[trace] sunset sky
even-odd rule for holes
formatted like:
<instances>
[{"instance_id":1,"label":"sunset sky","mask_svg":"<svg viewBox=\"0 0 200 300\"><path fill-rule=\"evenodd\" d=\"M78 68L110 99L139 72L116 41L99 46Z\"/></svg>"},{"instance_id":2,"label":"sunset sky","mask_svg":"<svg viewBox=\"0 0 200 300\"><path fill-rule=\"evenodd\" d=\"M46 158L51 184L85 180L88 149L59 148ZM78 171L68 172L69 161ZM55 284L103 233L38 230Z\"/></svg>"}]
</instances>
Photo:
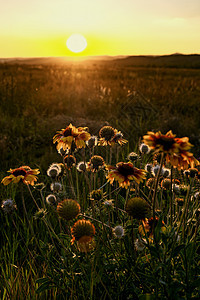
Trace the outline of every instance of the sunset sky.
<instances>
[{"instance_id":1,"label":"sunset sky","mask_svg":"<svg viewBox=\"0 0 200 300\"><path fill-rule=\"evenodd\" d=\"M108 55L152 55L171 54L177 52L187 54L196 53L200 53L200 0L33 0L0 0L0 57L4 58L9 57L65 56ZM84 51L78 54L73 54L66 46L66 41L72 33L77 33L81 34L86 38L88 46Z\"/></svg>"}]
</instances>

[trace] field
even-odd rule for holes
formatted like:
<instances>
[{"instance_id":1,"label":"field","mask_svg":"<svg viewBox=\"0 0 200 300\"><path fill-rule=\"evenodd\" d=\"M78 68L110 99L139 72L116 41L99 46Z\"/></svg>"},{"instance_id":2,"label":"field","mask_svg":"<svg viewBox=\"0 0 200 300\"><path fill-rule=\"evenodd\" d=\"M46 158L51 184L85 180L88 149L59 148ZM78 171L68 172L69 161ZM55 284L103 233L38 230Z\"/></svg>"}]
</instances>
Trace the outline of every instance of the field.
<instances>
[{"instance_id":1,"label":"field","mask_svg":"<svg viewBox=\"0 0 200 300\"><path fill-rule=\"evenodd\" d=\"M7 213L2 201L0 233L1 246L0 253L1 270L0 281L0 299L162 299L199 299L200 268L198 256L200 251L199 220L199 187L200 169L196 160L194 166L191 161L181 169L166 158L172 154L168 147L164 150L160 145L157 157L153 149L147 153L141 151L140 147L144 135L149 131L167 133L170 129L178 138L187 137L193 146L188 146L196 158L200 157L200 68L158 66L135 66L120 61L92 61L56 63L0 63L0 147L1 151L0 172L0 180L9 175L8 170L26 166L38 170L36 185L24 184L21 179L18 184L12 183L0 186L1 200L14 199L14 205ZM100 145L82 148L73 135L78 151L72 151L73 146L68 142L69 153L61 156L56 149L57 142L53 143L53 137L57 131L66 128L70 123L77 127L88 127L91 135L99 136L100 129L105 125L123 132L123 138L129 142L120 143L122 136L112 144L104 145L99 141ZM130 168L144 170L149 163L153 169L147 170L144 178L128 178L129 185L122 185L118 177L112 179L110 165L114 166L120 161ZM82 243L75 233L75 221L84 219L88 222L84 229L87 233L80 236L90 238ZM62 170L55 176L47 174L49 166L56 162ZM77 171L77 164L82 161L89 164L86 170ZM74 203L63 204L63 199L73 199L79 201ZM56 202L49 204L47 199L50 194ZM97 169L93 160L94 154L98 156ZM51 186L56 182L62 187L57 190ZM174 151L183 151L181 142ZM127 157L133 150L136 154L135 158ZM77 202L80 206L80 212L73 214L75 208L78 212ZM163 168L170 171L166 177ZM86 129L81 128L83 132L87 136ZM67 214L72 210L72 217ZM188 160L191 154L186 153ZM123 171L121 177L127 175ZM163 183L168 181L168 187Z\"/></svg>"}]
</instances>

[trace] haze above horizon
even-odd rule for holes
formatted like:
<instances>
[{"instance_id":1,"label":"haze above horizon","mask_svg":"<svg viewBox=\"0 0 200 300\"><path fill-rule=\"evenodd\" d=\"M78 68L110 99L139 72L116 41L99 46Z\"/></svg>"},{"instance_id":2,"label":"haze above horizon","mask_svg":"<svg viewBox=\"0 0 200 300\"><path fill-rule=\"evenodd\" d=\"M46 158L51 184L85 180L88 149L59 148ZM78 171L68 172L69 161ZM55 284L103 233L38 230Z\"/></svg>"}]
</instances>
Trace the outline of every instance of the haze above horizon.
<instances>
[{"instance_id":1,"label":"haze above horizon","mask_svg":"<svg viewBox=\"0 0 200 300\"><path fill-rule=\"evenodd\" d=\"M200 53L200 0L154 0L150 1L146 0L120 0L116 1L112 0L87 0L83 1L79 0L42 0L31 0L28 2L24 0L8 0L4 2L0 0L1 5L0 18L0 58L19 57L50 57L67 56L71 57L100 56L106 55L110 56L147 55L165 55L175 53L191 54L196 53ZM87 41L87 46L85 50L79 53L73 53L66 46L66 41L72 33L78 33L84 36Z\"/></svg>"}]
</instances>

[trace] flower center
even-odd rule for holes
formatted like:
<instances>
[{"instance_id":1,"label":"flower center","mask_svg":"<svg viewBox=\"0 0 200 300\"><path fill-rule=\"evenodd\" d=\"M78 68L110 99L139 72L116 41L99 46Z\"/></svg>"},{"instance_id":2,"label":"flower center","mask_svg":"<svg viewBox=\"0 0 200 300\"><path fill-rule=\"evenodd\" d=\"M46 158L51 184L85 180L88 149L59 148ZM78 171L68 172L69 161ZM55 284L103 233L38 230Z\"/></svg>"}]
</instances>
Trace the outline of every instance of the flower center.
<instances>
[{"instance_id":1,"label":"flower center","mask_svg":"<svg viewBox=\"0 0 200 300\"><path fill-rule=\"evenodd\" d=\"M68 127L64 130L63 135L65 137L67 137L72 135L72 129Z\"/></svg>"},{"instance_id":2,"label":"flower center","mask_svg":"<svg viewBox=\"0 0 200 300\"><path fill-rule=\"evenodd\" d=\"M24 176L28 173L23 169L18 169L12 172L12 173L15 177L20 176Z\"/></svg>"},{"instance_id":3,"label":"flower center","mask_svg":"<svg viewBox=\"0 0 200 300\"><path fill-rule=\"evenodd\" d=\"M161 137L159 138L158 138L156 142L158 143L156 144L162 145L164 149L165 150L167 151L171 149L173 144L175 143L174 139L172 138L165 137Z\"/></svg>"},{"instance_id":4,"label":"flower center","mask_svg":"<svg viewBox=\"0 0 200 300\"><path fill-rule=\"evenodd\" d=\"M131 165L127 164L122 164L124 165L118 165L117 170L118 168L118 172L124 176L133 175L134 173L134 169Z\"/></svg>"}]
</instances>

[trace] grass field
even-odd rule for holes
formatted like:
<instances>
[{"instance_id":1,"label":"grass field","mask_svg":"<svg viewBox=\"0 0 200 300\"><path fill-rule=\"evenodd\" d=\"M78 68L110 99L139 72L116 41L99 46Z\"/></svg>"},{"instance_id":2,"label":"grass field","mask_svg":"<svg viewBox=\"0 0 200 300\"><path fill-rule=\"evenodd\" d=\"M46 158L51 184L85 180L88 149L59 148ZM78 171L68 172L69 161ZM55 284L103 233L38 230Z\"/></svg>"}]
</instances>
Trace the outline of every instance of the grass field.
<instances>
[{"instance_id":1,"label":"grass field","mask_svg":"<svg viewBox=\"0 0 200 300\"><path fill-rule=\"evenodd\" d=\"M33 169L38 169L37 181L34 186L20 182L0 186L1 200L11 199L15 201L6 207L2 201L0 233L1 246L0 251L0 299L7 299L179 299L199 299L200 270L199 259L200 243L199 228L200 170L197 161L193 167L192 161L181 169L174 167L172 159L167 161L167 154L171 155L169 143L163 151L167 137L162 137L158 156L153 149L147 154L139 149L144 135L149 131L156 132L160 130L164 135L170 130L180 138L187 136L194 147L185 142L196 158L200 157L200 108L199 104L200 90L200 70L187 68L139 67L128 66L115 62L94 62L88 62L57 64L15 64L1 63L0 68L0 147L1 151L0 172L1 180L9 175L6 171L28 165ZM80 147L77 152L72 150L72 145L68 142L69 153L61 156L56 149L57 142L53 145L53 137L57 131L65 128L71 123L77 127L88 127L91 135L99 136L99 130L104 126L111 126L122 132L123 138L129 142L120 145L121 134L112 145L97 145L82 149L73 135L73 139ZM121 182L118 176L113 178L111 164L115 169L118 162L123 162L125 168L133 170L146 170L145 175L127 179L131 186L120 186ZM55 176L47 174L48 166L55 162L61 167L54 167ZM173 137L173 142L178 148L172 151L183 151L182 141ZM82 161L85 166L88 162L87 170L77 171L77 164ZM82 227L76 220L87 220L88 224ZM122 169L121 177L131 175ZM19 174L26 174L27 170L18 170ZM63 199L73 199L64 204ZM135 156L127 157L134 150ZM47 202L50 195L54 202ZM147 169L147 164L152 164L151 169ZM87 136L85 129L79 129ZM188 160L191 154L185 153ZM163 168L168 170L166 175ZM54 187L56 181L58 189Z\"/></svg>"}]
</instances>

